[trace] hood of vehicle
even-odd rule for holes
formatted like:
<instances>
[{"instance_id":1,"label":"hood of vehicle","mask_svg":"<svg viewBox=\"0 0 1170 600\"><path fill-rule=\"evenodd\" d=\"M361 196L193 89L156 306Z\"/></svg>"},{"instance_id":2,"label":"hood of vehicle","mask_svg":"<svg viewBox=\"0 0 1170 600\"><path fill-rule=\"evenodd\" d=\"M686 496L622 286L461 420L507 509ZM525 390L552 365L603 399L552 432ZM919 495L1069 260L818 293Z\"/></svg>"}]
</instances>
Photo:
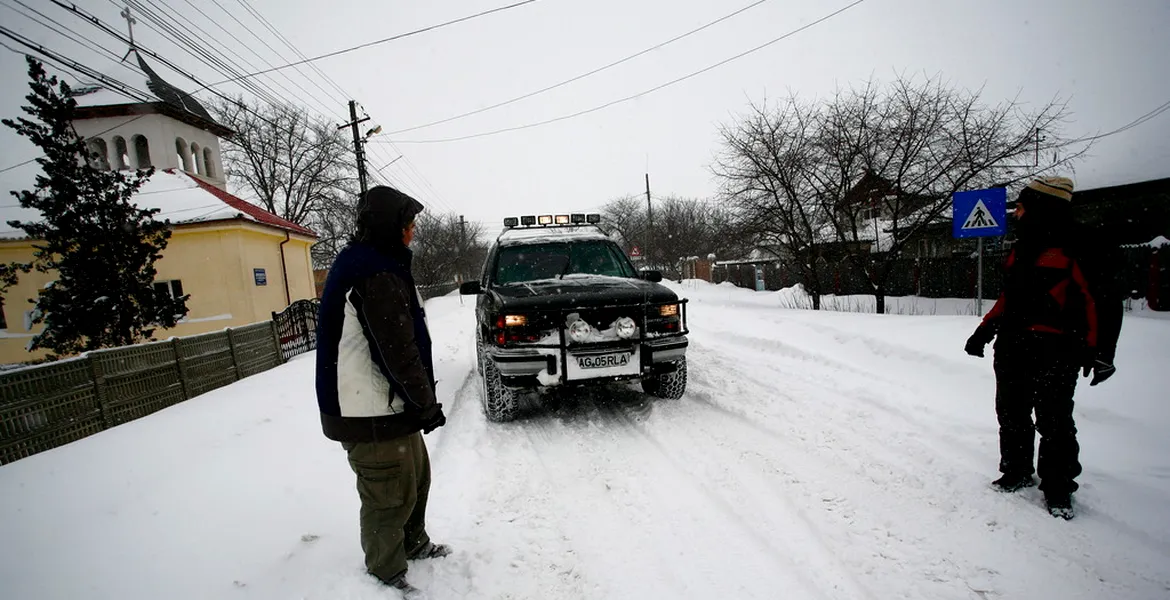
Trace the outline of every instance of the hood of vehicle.
<instances>
[{"instance_id":1,"label":"hood of vehicle","mask_svg":"<svg viewBox=\"0 0 1170 600\"><path fill-rule=\"evenodd\" d=\"M502 305L511 309L536 308L586 308L618 304L663 303L678 300L677 295L665 286L639 279L581 275L573 275L560 279L543 280L492 287L491 292L497 295Z\"/></svg>"}]
</instances>

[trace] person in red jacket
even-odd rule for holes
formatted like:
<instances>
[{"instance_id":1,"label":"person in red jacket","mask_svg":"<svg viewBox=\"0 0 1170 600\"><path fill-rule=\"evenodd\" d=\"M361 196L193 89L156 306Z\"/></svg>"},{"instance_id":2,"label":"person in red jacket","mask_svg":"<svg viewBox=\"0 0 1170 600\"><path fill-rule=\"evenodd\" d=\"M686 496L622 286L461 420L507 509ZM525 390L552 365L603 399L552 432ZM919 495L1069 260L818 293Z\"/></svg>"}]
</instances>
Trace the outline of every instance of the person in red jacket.
<instances>
[{"instance_id":1,"label":"person in red jacket","mask_svg":"<svg viewBox=\"0 0 1170 600\"><path fill-rule=\"evenodd\" d=\"M1038 472L1049 513L1067 520L1073 518L1072 495L1078 488L1075 479L1081 472L1073 411L1073 398L1079 370L1094 375L1090 385L1097 385L1116 373L1113 361L1123 313L1122 298L1115 281L1115 252L1094 238L1093 234L1075 224L1072 215L1073 182L1061 176L1033 180L1020 192L1015 209L1017 243L1006 260L1003 293L966 344L966 353L982 358L986 344L995 338L996 410L999 424L1001 477L992 483L995 489L1008 493L1036 485L1033 473ZM1036 430L1041 435L1037 469L1032 468Z\"/></svg>"}]
</instances>

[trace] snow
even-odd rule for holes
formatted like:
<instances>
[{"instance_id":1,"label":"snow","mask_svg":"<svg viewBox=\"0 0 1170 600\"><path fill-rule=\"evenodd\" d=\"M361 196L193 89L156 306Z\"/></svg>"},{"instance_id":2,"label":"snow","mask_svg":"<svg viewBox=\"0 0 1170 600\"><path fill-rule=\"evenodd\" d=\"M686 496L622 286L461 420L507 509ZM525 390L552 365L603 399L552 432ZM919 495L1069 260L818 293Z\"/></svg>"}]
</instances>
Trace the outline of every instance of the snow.
<instances>
[{"instance_id":1,"label":"snow","mask_svg":"<svg viewBox=\"0 0 1170 600\"><path fill-rule=\"evenodd\" d=\"M431 598L582 598L1007 599L1153 599L1170 595L1170 405L1165 401L1170 321L1126 318L1114 378L1099 387L1080 386L1076 411L1084 465L1076 519L1067 523L1048 516L1035 489L1004 496L988 489L998 458L991 361L965 356L961 346L978 322L975 316L880 315L783 309L777 296L690 281L671 286L690 299L690 385L679 401L649 401L629 385L559 395L542 411L510 425L488 423L481 412L474 363L473 305L446 297L429 300L439 392L449 424L426 437L435 473L427 519L431 536L456 548L452 557L413 564L409 578ZM58 449L0 467L0 575L6 599L382 599L399 597L364 576L357 526L358 499L343 450L322 436L313 396L312 354L262 374Z\"/></svg>"},{"instance_id":2,"label":"snow","mask_svg":"<svg viewBox=\"0 0 1170 600\"><path fill-rule=\"evenodd\" d=\"M211 322L216 321L231 320L234 318L232 314L228 313L199 318L189 319L184 318L180 321L183 323L190 323Z\"/></svg>"},{"instance_id":3,"label":"snow","mask_svg":"<svg viewBox=\"0 0 1170 600\"><path fill-rule=\"evenodd\" d=\"M154 217L158 220L169 220L175 224L236 218L240 216L255 221L252 217L243 214L202 188L189 176L183 173L159 170L142 186L134 197L135 204L142 208L158 208L161 212ZM13 198L13 203L0 205L0 223L6 224L9 220L40 221L39 211L21 208ZM24 237L24 231L8 228L5 224L6 230L0 232L0 239L19 239Z\"/></svg>"},{"instance_id":4,"label":"snow","mask_svg":"<svg viewBox=\"0 0 1170 600\"><path fill-rule=\"evenodd\" d=\"M573 241L602 240L610 239L601 230L594 226L550 226L548 227L516 228L505 230L499 238L501 245L566 242Z\"/></svg>"}]
</instances>

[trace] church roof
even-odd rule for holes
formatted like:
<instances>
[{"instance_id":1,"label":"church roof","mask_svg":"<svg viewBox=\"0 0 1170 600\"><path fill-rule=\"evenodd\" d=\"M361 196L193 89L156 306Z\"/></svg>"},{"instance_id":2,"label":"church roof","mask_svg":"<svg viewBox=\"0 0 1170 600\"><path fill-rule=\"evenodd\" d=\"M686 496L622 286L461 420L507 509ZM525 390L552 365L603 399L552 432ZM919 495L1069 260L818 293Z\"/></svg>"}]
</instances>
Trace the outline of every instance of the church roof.
<instances>
[{"instance_id":1,"label":"church roof","mask_svg":"<svg viewBox=\"0 0 1170 600\"><path fill-rule=\"evenodd\" d=\"M146 76L146 87L150 93L147 99L141 102L128 102L125 96L99 84L78 86L72 96L77 103L76 119L87 119L160 113L208 131L222 138L230 138L235 132L217 122L201 103L193 95L165 81L143 58L139 52L134 51L138 65Z\"/></svg>"},{"instance_id":2,"label":"church roof","mask_svg":"<svg viewBox=\"0 0 1170 600\"><path fill-rule=\"evenodd\" d=\"M160 210L155 219L168 220L174 225L181 225L236 220L248 221L283 231L315 238L316 234L311 230L282 218L216 187L197 177L181 171L167 169L156 171L133 197L134 203L141 208L156 208ZM24 239L24 232L6 225L9 220L38 221L41 217L37 211L23 208L14 204L0 205L0 240Z\"/></svg>"}]
</instances>

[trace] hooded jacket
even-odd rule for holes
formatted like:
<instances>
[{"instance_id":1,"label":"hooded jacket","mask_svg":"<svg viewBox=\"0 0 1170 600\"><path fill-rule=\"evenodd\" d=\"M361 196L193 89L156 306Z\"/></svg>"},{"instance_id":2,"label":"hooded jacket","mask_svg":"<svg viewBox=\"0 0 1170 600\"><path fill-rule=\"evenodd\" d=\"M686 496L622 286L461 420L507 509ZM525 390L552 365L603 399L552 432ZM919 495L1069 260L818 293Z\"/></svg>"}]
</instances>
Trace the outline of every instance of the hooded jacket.
<instances>
[{"instance_id":1,"label":"hooded jacket","mask_svg":"<svg viewBox=\"0 0 1170 600\"><path fill-rule=\"evenodd\" d=\"M1114 248L1098 239L1096 235L1075 223L1069 203L1026 188L1018 200L1026 206L1026 215L1017 224L1018 243L1006 260L1004 275L1004 291L982 323L986 331L1009 335L1026 332L1064 335L1091 351L1093 357L1112 363L1120 331L1123 311L1122 296L1116 277L1118 259Z\"/></svg>"},{"instance_id":2,"label":"hooded jacket","mask_svg":"<svg viewBox=\"0 0 1170 600\"><path fill-rule=\"evenodd\" d=\"M327 278L319 312L316 388L324 435L340 442L372 442L397 438L443 424L442 408L435 399L431 342L424 311L411 274L411 252L403 243L403 230L423 208L416 200L392 188L380 186L370 189L359 203L357 232L352 241L337 255Z\"/></svg>"}]
</instances>

